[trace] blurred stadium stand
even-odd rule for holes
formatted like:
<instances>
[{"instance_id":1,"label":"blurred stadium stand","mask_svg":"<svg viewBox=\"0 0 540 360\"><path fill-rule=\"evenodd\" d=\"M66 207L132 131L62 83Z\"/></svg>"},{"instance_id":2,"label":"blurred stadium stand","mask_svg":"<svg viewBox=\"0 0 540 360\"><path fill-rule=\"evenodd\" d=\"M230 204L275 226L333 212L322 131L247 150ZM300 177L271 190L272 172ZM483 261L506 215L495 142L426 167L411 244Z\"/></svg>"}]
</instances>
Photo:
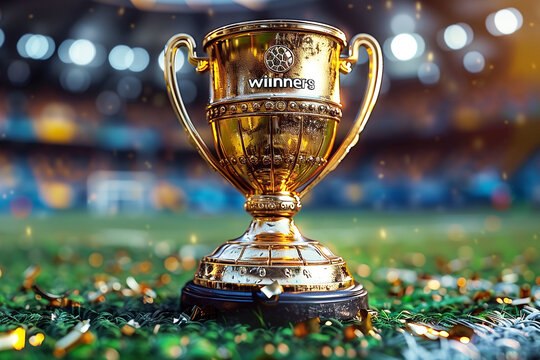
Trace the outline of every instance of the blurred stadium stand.
<instances>
[{"instance_id":1,"label":"blurred stadium stand","mask_svg":"<svg viewBox=\"0 0 540 360\"><path fill-rule=\"evenodd\" d=\"M382 93L360 142L338 169L317 187L308 200L311 208L423 209L487 205L503 210L519 202L540 206L540 86L538 32L539 1L391 1L177 0L27 1L3 1L0 7L0 212L10 212L16 217L24 217L33 212L84 209L100 213L197 210L203 212L242 209L243 199L237 192L209 170L189 144L169 105L159 57L168 38L179 31L193 34L202 52L202 37L210 30L233 22L267 18L294 18L325 22L344 30L349 38L357 32L370 32L383 44L385 58L385 76ZM203 118L208 95L208 75L199 76L181 56L178 71L185 100L204 137L210 141L210 129ZM342 79L342 100L345 110L339 133L343 136L361 101L366 69L364 64Z\"/></svg>"}]
</instances>

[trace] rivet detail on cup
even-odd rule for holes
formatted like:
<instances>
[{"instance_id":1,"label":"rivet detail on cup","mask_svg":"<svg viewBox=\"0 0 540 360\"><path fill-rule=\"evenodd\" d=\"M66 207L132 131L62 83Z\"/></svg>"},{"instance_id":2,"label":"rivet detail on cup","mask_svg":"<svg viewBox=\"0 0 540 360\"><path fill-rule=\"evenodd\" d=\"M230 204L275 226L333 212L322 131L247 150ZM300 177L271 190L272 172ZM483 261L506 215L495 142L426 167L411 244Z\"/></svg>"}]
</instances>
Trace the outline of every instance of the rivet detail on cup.
<instances>
[{"instance_id":1,"label":"rivet detail on cup","mask_svg":"<svg viewBox=\"0 0 540 360\"><path fill-rule=\"evenodd\" d=\"M237 158L234 156L220 159L219 161L222 166L236 165L238 164L245 165L249 163L251 166L268 167L272 164L272 155L264 155L260 156L252 155L247 158L242 155ZM318 166L326 164L327 160L320 156L306 155L299 155L296 159L296 165L313 165ZM273 165L277 167L288 166L294 162L295 162L295 156L291 154L282 155L273 155Z\"/></svg>"},{"instance_id":2,"label":"rivet detail on cup","mask_svg":"<svg viewBox=\"0 0 540 360\"><path fill-rule=\"evenodd\" d=\"M292 201L285 201L265 199L266 200L260 200L254 201L248 200L245 204L245 211L274 211L276 210L281 211L298 211L301 207L301 203L296 203Z\"/></svg>"},{"instance_id":3,"label":"rivet detail on cup","mask_svg":"<svg viewBox=\"0 0 540 360\"><path fill-rule=\"evenodd\" d=\"M247 114L254 113L269 113L281 112L286 113L290 111L295 114L301 113L300 115L321 115L339 120L342 115L342 111L339 107L327 102L314 100L298 102L291 100L282 100L274 101L267 100L263 101L244 101L244 102L210 105L207 109L206 115L208 120L217 120L222 117L245 113ZM299 114L294 118L300 120Z\"/></svg>"}]
</instances>

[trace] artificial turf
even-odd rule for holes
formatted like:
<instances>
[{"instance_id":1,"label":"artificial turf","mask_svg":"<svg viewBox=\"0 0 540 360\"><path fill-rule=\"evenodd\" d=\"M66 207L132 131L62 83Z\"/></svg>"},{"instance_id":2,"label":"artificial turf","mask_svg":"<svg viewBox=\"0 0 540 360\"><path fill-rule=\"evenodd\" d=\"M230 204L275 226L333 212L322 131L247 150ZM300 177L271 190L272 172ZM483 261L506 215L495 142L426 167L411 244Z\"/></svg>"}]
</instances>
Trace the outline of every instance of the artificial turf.
<instances>
[{"instance_id":1,"label":"artificial turf","mask_svg":"<svg viewBox=\"0 0 540 360\"><path fill-rule=\"evenodd\" d=\"M537 358L540 352L540 303L533 297L540 294L540 263L538 248L540 229L537 212L524 208L505 212L482 209L464 212L378 213L355 211L298 214L297 223L305 235L323 242L344 258L355 276L370 292L371 313L347 322L320 319L296 326L273 328L199 320L178 311L180 287L192 277L196 260L227 239L239 236L250 219L244 215L207 216L184 213L138 217L95 218L82 213L67 213L18 219L6 216L0 218L0 340L19 327L25 328L25 348L20 351L9 349L0 352L0 358L47 358L55 355L73 358L188 358L351 358L355 357L386 358L498 358ZM88 332L74 346L64 349L59 346L73 327L85 320L90 320ZM114 283L117 288L100 296L99 288ZM44 335L44 340L38 347L35 336L38 332ZM59 299L48 298L48 293L60 295L70 292ZM40 273L35 269L23 274L31 266L40 266Z\"/></svg>"}]
</instances>

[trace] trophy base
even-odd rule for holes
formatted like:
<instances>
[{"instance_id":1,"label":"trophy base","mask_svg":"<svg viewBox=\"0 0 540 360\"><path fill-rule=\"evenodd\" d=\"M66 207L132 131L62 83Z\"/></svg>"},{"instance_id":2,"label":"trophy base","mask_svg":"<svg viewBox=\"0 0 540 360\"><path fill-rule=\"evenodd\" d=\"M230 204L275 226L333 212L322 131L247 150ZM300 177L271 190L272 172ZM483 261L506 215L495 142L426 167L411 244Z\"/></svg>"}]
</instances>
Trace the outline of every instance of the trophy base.
<instances>
[{"instance_id":1,"label":"trophy base","mask_svg":"<svg viewBox=\"0 0 540 360\"><path fill-rule=\"evenodd\" d=\"M354 318L360 309L368 309L368 293L361 284L357 284L347 289L332 291L308 292L284 292L278 297L269 299L259 291L235 291L211 289L197 285L191 280L182 290L181 301L181 310L185 312L196 309L198 312L197 317L233 323L243 323L255 325L279 326L293 324L317 317L338 319L343 320Z\"/></svg>"}]
</instances>

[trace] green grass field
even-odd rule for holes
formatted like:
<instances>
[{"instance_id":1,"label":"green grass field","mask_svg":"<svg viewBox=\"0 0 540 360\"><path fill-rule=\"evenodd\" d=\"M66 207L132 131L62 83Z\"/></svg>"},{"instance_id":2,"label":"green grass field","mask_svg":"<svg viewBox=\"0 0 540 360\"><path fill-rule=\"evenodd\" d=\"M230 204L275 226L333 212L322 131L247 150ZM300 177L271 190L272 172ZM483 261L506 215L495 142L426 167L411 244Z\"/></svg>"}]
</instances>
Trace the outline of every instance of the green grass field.
<instances>
[{"instance_id":1,"label":"green grass field","mask_svg":"<svg viewBox=\"0 0 540 360\"><path fill-rule=\"evenodd\" d=\"M18 219L6 216L0 217L0 329L0 348L4 337L21 325L26 331L26 345L23 351L0 350L0 357L39 358L66 354L72 358L97 357L111 360L123 356L170 358L275 358L352 357L369 355L378 358L399 358L423 351L441 359L454 353L467 358L483 351L482 355L513 351L526 357L540 350L540 324L531 327L526 339L518 339L518 349L487 341L481 330L473 328L481 319L496 322L497 316L514 322L538 310L534 300L524 308L504 303L501 299L518 299L520 286L526 284L535 291L535 283L540 281L540 261L537 253L540 233L539 214L526 208L503 213L482 209L458 213L441 212L376 214L358 211L300 213L295 220L305 235L323 242L346 260L356 279L364 283L370 294L374 332L369 333L370 326L366 319L343 323L325 319L306 336L299 336L298 328L251 328L238 324L223 325L210 321L192 321L178 313L178 300L181 286L192 277L195 263L192 257L200 257L227 239L237 237L248 226L249 216L240 214L217 217L180 214L103 218L74 213ZM117 292L104 295L100 302L90 300L101 280L109 283L113 277L127 290L126 279L131 277L140 283L146 283L157 293L150 297L135 292L127 296ZM66 296L73 303L56 304L30 289L20 289L25 279L24 271L31 265L40 265L41 271L34 281L40 288L53 295L78 290ZM54 351L59 342L79 321L89 319L93 339L81 338L75 347ZM449 331L452 341L416 332L409 324L424 324ZM456 324L462 319L466 328L473 329L467 345L455 338ZM489 280L489 295L476 299L478 283ZM34 347L29 338L39 333L44 334L44 342ZM351 337L351 326L362 330ZM461 277L467 286L455 285Z\"/></svg>"}]
</instances>

